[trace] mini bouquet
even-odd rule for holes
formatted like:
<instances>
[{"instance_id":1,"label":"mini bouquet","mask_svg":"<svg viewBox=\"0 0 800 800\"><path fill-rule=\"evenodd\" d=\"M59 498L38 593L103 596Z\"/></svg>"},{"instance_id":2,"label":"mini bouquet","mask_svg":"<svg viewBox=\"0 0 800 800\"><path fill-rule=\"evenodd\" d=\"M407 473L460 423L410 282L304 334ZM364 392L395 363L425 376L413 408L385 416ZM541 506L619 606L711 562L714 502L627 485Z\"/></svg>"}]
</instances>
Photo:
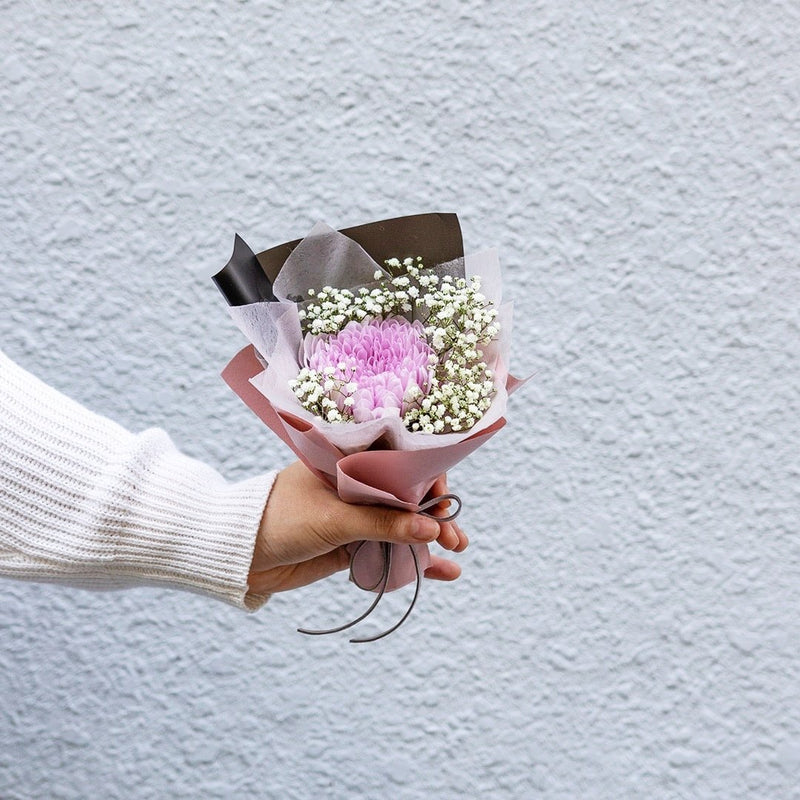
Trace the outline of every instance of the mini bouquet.
<instances>
[{"instance_id":1,"label":"mini bouquet","mask_svg":"<svg viewBox=\"0 0 800 800\"><path fill-rule=\"evenodd\" d=\"M320 479L331 485L345 502L382 504L426 514L430 508L451 500L451 520L462 507L458 496L429 497L435 479L490 438L504 425L507 396L522 383L508 373L512 305L501 303L500 266L494 251L465 256L457 216L450 214L425 214L382 221L338 232L318 223L307 237L255 255L237 234L232 258L214 280L230 304L231 316L253 345L239 352L222 373L226 382ZM351 547L351 579L358 587L378 593L369 609L357 619L330 630L303 633L328 633L349 628L370 614L384 593L416 580L414 597L402 620L380 635L351 641L371 641L392 632L406 619L417 598L421 577L430 560L427 546L364 542Z\"/></svg>"}]
</instances>

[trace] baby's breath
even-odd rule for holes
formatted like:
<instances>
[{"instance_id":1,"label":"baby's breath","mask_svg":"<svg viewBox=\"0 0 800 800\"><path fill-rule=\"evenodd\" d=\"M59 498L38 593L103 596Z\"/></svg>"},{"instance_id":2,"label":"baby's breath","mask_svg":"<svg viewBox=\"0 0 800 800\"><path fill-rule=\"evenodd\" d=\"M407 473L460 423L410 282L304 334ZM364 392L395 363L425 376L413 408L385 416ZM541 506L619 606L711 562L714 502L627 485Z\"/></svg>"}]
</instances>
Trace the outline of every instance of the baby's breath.
<instances>
[{"instance_id":1,"label":"baby's breath","mask_svg":"<svg viewBox=\"0 0 800 800\"><path fill-rule=\"evenodd\" d=\"M352 402L351 396L356 387L342 380L337 380L325 371L319 371L304 367L299 373L297 378L289 381L289 385L303 407L315 415L331 423L344 422L349 421L352 417L348 410ZM341 410L336 401L337 393L343 401Z\"/></svg>"},{"instance_id":2,"label":"baby's breath","mask_svg":"<svg viewBox=\"0 0 800 800\"><path fill-rule=\"evenodd\" d=\"M407 409L401 418L410 431L437 433L466 431L473 427L490 407L495 391L492 371L485 364L482 348L498 336L497 310L482 295L480 277L454 278L449 275L439 276L424 267L421 256L402 260L395 258L385 261L390 278L379 271L374 272L376 283L353 291L326 286L316 293L309 292L310 298L299 312L304 332L321 335L336 334L350 322L414 315L424 320L424 336L435 355L430 356L432 379L427 395L407 397ZM327 422L345 422L352 419L352 396L357 387L348 381L338 380L305 367L289 385L304 407Z\"/></svg>"}]
</instances>

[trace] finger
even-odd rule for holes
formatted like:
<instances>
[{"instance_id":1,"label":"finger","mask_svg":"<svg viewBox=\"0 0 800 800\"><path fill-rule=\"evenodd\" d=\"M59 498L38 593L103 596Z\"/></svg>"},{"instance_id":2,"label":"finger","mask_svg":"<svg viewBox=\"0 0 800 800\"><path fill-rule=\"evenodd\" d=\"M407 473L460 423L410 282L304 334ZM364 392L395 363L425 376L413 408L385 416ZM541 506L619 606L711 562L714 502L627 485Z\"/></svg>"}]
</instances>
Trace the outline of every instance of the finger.
<instances>
[{"instance_id":1,"label":"finger","mask_svg":"<svg viewBox=\"0 0 800 800\"><path fill-rule=\"evenodd\" d=\"M457 523L453 522L442 522L440 525L441 531L437 541L438 544L448 550L455 552L462 552L469 546L469 539Z\"/></svg>"},{"instance_id":2,"label":"finger","mask_svg":"<svg viewBox=\"0 0 800 800\"><path fill-rule=\"evenodd\" d=\"M430 566L425 570L424 574L426 578L443 581L452 581L457 579L461 574L461 569L459 565L452 561L436 556L432 556Z\"/></svg>"},{"instance_id":3,"label":"finger","mask_svg":"<svg viewBox=\"0 0 800 800\"><path fill-rule=\"evenodd\" d=\"M456 531L458 535L459 539L459 544L455 549L454 547L454 552L462 552L468 548L470 542L469 538L465 532L458 526L456 526Z\"/></svg>"},{"instance_id":4,"label":"finger","mask_svg":"<svg viewBox=\"0 0 800 800\"><path fill-rule=\"evenodd\" d=\"M455 530L457 534L459 539L459 544L452 550L455 552L462 552L468 547L469 543L469 539L467 535L456 523L452 523Z\"/></svg>"},{"instance_id":5,"label":"finger","mask_svg":"<svg viewBox=\"0 0 800 800\"><path fill-rule=\"evenodd\" d=\"M456 527L453 523L449 522L440 523L440 533L437 539L438 544L445 549L453 551L457 549L461 543L461 539L458 534Z\"/></svg>"},{"instance_id":6,"label":"finger","mask_svg":"<svg viewBox=\"0 0 800 800\"><path fill-rule=\"evenodd\" d=\"M443 474L437 477L427 495L432 498L443 495L448 493L448 488L446 474Z\"/></svg>"},{"instance_id":7,"label":"finger","mask_svg":"<svg viewBox=\"0 0 800 800\"><path fill-rule=\"evenodd\" d=\"M454 513L457 515L460 510L456 501L449 497L445 497L435 505L427 509L427 512L438 517L447 517ZM443 496L449 494L449 490L446 479L446 475L442 475L437 478L429 493L429 497ZM456 531L460 536L460 529L454 522L454 527Z\"/></svg>"},{"instance_id":8,"label":"finger","mask_svg":"<svg viewBox=\"0 0 800 800\"><path fill-rule=\"evenodd\" d=\"M438 516L449 516L456 508L458 504L450 498L445 498L432 507L427 510ZM426 497L433 498L450 494L446 475L443 474L437 478Z\"/></svg>"},{"instance_id":9,"label":"finger","mask_svg":"<svg viewBox=\"0 0 800 800\"><path fill-rule=\"evenodd\" d=\"M454 551L465 547L459 532L458 526L451 522L440 522L440 532L436 542L445 549ZM446 474L441 474L435 481L428 493L429 498L448 494L448 488ZM427 509L427 513L440 517L447 517L451 512L451 506L452 502L449 498L445 498L435 505Z\"/></svg>"}]
</instances>

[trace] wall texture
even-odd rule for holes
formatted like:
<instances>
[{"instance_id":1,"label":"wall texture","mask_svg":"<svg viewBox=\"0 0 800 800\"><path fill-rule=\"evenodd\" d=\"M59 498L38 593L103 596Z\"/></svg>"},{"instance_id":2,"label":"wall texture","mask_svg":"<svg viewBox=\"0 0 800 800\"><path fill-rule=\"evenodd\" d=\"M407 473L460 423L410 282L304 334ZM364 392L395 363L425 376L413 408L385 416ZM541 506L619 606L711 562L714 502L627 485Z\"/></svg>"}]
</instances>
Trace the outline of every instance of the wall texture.
<instances>
[{"instance_id":1,"label":"wall texture","mask_svg":"<svg viewBox=\"0 0 800 800\"><path fill-rule=\"evenodd\" d=\"M220 381L218 371L242 342L207 276L227 260L234 230L260 249L304 233L320 218L338 227L427 209L459 212L468 249L498 246L516 311L515 362L519 372L536 371L535 381L513 400L507 429L454 471L450 481L468 499L463 521L474 543L461 558L465 576L454 585L427 585L413 619L398 634L370 647L298 636L295 624L333 622L364 604L342 578L279 597L252 617L192 594L152 589L103 594L5 581L0 588L0 787L1 798L430 798L795 798L800 796L800 538L798 534L800 134L799 7L795 2L553 2L409 0L187 2L0 0L0 347L69 395L131 427L164 426L183 449L236 479L287 462L291 456ZM382 614L390 621L407 598L393 598Z\"/></svg>"}]
</instances>

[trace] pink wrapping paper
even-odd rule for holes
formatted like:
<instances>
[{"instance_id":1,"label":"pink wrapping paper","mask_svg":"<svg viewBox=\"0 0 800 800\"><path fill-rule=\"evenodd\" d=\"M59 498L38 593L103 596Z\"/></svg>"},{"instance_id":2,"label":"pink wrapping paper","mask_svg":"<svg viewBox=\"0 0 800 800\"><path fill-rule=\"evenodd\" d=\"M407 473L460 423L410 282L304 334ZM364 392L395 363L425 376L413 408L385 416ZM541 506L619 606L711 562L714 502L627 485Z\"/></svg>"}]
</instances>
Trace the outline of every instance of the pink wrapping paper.
<instances>
[{"instance_id":1,"label":"pink wrapping paper","mask_svg":"<svg viewBox=\"0 0 800 800\"><path fill-rule=\"evenodd\" d=\"M253 386L252 379L265 370L251 345L239 352L223 371L222 377L247 406L277 435L286 443L312 472L334 489L346 503L381 504L410 511L418 511L436 478L478 448L506 424L502 416L489 426L456 442L441 447L412 450L369 450L346 455L329 441L313 424L294 415L276 410L268 398ZM353 577L360 586L372 586L377 583L384 565L379 543L367 542L360 550L353 564ZM395 547L385 591L391 591L415 580L416 574L412 556L407 547ZM430 564L430 555L427 545L414 545L422 572ZM521 383L512 377L508 383L512 391Z\"/></svg>"}]
</instances>

